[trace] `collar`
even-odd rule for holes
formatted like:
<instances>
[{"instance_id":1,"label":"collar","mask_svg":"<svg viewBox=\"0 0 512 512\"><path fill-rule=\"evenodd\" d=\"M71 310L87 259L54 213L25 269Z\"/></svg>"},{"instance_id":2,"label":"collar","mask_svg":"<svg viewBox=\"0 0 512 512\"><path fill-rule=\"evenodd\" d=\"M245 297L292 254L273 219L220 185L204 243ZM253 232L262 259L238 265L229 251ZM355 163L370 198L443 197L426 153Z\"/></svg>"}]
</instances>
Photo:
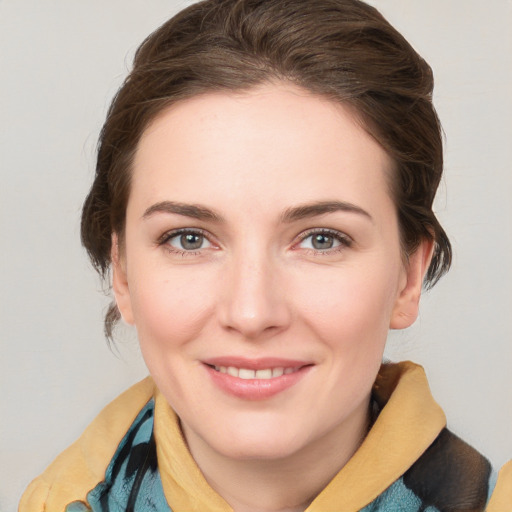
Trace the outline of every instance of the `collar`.
<instances>
[{"instance_id":1,"label":"collar","mask_svg":"<svg viewBox=\"0 0 512 512\"><path fill-rule=\"evenodd\" d=\"M382 364L373 388L373 396L381 411L364 441L353 456L309 506L305 512L323 512L330 510L357 511L369 504L405 472L431 444L446 424L445 414L432 397L423 368L410 362L393 364ZM228 503L210 487L190 454L180 428L178 419L160 392L156 391L154 432L156 440L158 461L164 492L169 505L174 512L233 512Z\"/></svg>"}]
</instances>

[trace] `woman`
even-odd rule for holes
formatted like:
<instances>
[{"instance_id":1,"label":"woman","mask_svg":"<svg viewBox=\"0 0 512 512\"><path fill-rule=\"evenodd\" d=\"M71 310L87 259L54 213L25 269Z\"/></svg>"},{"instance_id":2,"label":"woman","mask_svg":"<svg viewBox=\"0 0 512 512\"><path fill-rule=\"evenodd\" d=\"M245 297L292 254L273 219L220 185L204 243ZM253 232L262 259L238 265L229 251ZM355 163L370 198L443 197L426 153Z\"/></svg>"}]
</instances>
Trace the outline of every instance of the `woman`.
<instances>
[{"instance_id":1,"label":"woman","mask_svg":"<svg viewBox=\"0 0 512 512\"><path fill-rule=\"evenodd\" d=\"M451 265L450 244L431 207L442 172L442 147L439 123L431 102L432 76L429 67L375 9L355 0L288 1L210 0L189 7L152 34L137 52L133 70L115 98L102 131L96 177L83 209L82 240L95 266L104 277L111 268L115 301L105 318L108 337L119 318L135 326L151 377L126 392L102 412L80 439L33 482L22 500L21 510L310 510L506 510L511 498L510 464L497 476L484 457L445 428L445 416L430 395L422 369L410 363L380 365L388 329L404 329L415 321L423 281L432 286Z\"/></svg>"}]
</instances>

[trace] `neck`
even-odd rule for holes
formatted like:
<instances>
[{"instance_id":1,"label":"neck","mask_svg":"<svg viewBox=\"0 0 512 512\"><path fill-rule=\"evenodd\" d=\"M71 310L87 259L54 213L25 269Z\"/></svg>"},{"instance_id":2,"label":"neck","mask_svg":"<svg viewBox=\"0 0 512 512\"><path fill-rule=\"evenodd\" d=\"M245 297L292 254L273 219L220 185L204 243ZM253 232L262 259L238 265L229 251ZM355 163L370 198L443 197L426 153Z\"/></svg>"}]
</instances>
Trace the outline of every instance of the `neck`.
<instances>
[{"instance_id":1,"label":"neck","mask_svg":"<svg viewBox=\"0 0 512 512\"><path fill-rule=\"evenodd\" d=\"M233 508L234 512L301 512L306 510L309 505L347 462L359 447L367 433L370 419L369 399L361 405L360 409L343 423L322 437L286 457L277 459L248 459L227 457L215 450L184 425L182 426L191 454L211 487Z\"/></svg>"}]
</instances>

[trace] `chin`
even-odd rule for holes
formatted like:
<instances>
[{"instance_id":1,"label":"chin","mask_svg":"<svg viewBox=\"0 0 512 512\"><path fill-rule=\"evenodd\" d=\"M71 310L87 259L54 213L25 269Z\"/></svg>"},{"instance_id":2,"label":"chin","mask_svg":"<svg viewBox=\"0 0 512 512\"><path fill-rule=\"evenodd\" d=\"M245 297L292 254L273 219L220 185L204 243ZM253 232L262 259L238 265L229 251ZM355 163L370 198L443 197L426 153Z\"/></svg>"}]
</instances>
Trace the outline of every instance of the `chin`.
<instances>
[{"instance_id":1,"label":"chin","mask_svg":"<svg viewBox=\"0 0 512 512\"><path fill-rule=\"evenodd\" d=\"M303 443L290 442L290 439L284 439L280 436L264 439L259 436L251 439L248 435L245 439L241 438L233 440L232 438L227 442L219 446L219 452L225 457L236 460L251 460L272 461L284 459L288 458L300 452L303 447Z\"/></svg>"},{"instance_id":2,"label":"chin","mask_svg":"<svg viewBox=\"0 0 512 512\"><path fill-rule=\"evenodd\" d=\"M216 451L226 457L241 460L247 459L260 460L274 460L287 458L303 450L309 441L304 434L304 423L295 417L288 426L281 416L273 418L256 418L252 414L231 422L230 427L226 429L226 424L218 425L219 430L207 432L204 440Z\"/></svg>"}]
</instances>

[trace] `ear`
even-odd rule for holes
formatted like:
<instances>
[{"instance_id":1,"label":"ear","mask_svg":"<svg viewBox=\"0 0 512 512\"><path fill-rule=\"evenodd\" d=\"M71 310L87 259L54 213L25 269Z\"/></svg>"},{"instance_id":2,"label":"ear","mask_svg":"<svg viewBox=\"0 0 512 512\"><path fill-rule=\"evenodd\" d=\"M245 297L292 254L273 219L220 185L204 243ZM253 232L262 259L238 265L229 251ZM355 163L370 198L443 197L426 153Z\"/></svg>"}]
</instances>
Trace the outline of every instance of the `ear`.
<instances>
[{"instance_id":1,"label":"ear","mask_svg":"<svg viewBox=\"0 0 512 512\"><path fill-rule=\"evenodd\" d=\"M404 267L405 279L394 306L390 322L390 329L403 329L408 327L414 323L417 318L419 310L419 304L424 277L428 269L432 257L434 246L434 241L424 239L420 244L413 254L409 255L408 259Z\"/></svg>"},{"instance_id":2,"label":"ear","mask_svg":"<svg viewBox=\"0 0 512 512\"><path fill-rule=\"evenodd\" d=\"M112 273L112 288L114 293L115 301L122 318L125 322L132 325L134 324L130 293L129 288L126 269L126 261L122 254L119 245L119 239L117 234L113 232L112 236L111 251Z\"/></svg>"}]
</instances>

